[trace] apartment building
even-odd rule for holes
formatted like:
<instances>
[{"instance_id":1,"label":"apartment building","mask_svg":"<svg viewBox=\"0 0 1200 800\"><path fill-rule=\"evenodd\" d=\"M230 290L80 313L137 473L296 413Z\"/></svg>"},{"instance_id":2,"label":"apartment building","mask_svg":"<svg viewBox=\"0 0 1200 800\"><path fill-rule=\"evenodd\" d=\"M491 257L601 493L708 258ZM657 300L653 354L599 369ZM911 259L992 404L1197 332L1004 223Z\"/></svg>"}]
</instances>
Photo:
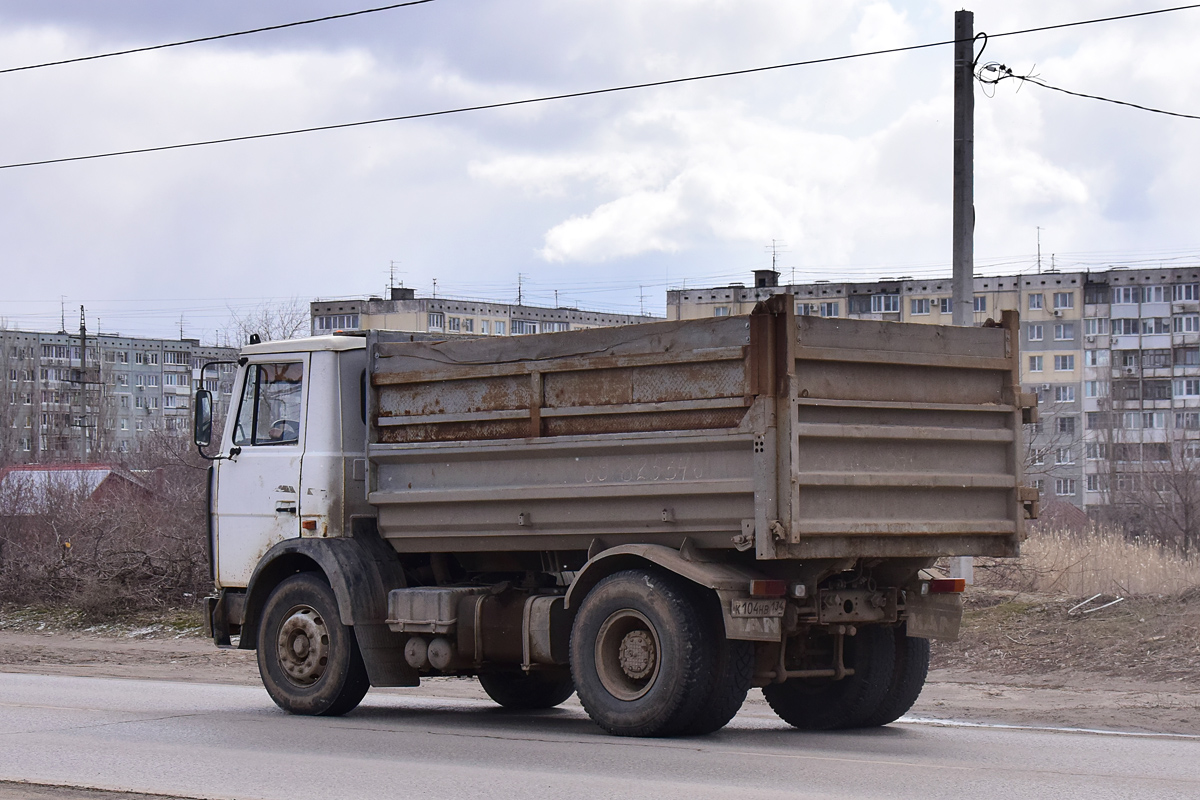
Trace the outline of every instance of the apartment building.
<instances>
[{"instance_id":1,"label":"apartment building","mask_svg":"<svg viewBox=\"0 0 1200 800\"><path fill-rule=\"evenodd\" d=\"M338 330L365 330L370 329L467 334L494 336L518 335L624 325L658 321L663 318L647 315L614 314L569 308L555 308L433 298L417 298L413 289L392 288L388 299L377 297L349 300L310 302L311 329L314 336Z\"/></svg>"},{"instance_id":2,"label":"apartment building","mask_svg":"<svg viewBox=\"0 0 1200 800\"><path fill-rule=\"evenodd\" d=\"M975 277L974 302L976 325L1009 309L1021 314L1022 384L1039 396L1041 421L1030 430L1026 477L1050 496L1084 508L1108 505L1138 493L1166 491L1165 476L1182 461L1200 460L1200 268L1112 269L1102 271ZM670 320L748 313L759 300L784 292L794 294L797 313L949 325L952 319L951 279L882 278L871 282L820 282L780 286L775 271L756 271L754 284L668 291L667 310Z\"/></svg>"},{"instance_id":3,"label":"apartment building","mask_svg":"<svg viewBox=\"0 0 1200 800\"><path fill-rule=\"evenodd\" d=\"M0 400L0 449L8 463L87 462L106 455L136 453L155 433L191 431L190 400L204 362L237 359L236 348L202 346L197 339L148 339L105 334L96 336L65 332L51 333L0 329L0 377L5 382ZM234 368L228 364L207 370L203 377L221 413L228 409Z\"/></svg>"}]
</instances>

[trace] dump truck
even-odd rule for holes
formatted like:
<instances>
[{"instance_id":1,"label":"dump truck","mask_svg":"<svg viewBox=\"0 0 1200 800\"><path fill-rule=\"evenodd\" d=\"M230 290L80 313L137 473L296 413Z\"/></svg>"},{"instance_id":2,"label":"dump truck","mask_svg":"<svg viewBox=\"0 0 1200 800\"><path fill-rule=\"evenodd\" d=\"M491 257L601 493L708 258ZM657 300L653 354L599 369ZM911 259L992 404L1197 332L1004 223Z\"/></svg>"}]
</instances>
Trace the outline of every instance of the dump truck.
<instances>
[{"instance_id":1,"label":"dump truck","mask_svg":"<svg viewBox=\"0 0 1200 800\"><path fill-rule=\"evenodd\" d=\"M961 556L1015 557L1038 495L1022 485L1022 426L1036 415L1036 396L1020 392L1016 313L982 328L796 316L793 297L778 294L746 315L507 337L463 338L381 331L252 344L241 350L227 422L215 444L212 394L196 392L195 439L203 454L211 448L209 538L215 591L207 606L208 627L217 646L256 650L263 684L279 707L297 714L338 715L356 708L370 687L416 687L425 676L474 676L497 704L516 709L549 709L576 694L590 718L610 734L639 736L694 735L718 730L736 714L751 687L759 687L779 717L802 730L887 725L911 707L927 676L930 638L957 636L963 583L935 571L937 559Z\"/></svg>"}]
</instances>

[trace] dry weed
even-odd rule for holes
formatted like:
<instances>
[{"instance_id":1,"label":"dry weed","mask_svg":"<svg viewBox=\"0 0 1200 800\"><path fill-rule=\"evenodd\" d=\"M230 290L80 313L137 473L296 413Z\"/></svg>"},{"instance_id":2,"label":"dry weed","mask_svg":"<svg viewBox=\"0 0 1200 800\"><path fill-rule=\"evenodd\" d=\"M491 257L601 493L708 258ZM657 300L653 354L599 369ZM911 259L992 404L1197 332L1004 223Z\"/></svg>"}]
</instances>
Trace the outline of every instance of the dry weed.
<instances>
[{"instance_id":1,"label":"dry weed","mask_svg":"<svg viewBox=\"0 0 1200 800\"><path fill-rule=\"evenodd\" d=\"M1085 597L1100 593L1124 595L1180 595L1200 586L1200 559L1195 555L1185 556L1177 548L1136 537L1126 537L1118 530L1095 526L1079 531L1038 526L1022 545L1019 559L978 559L976 581L980 586L1043 595Z\"/></svg>"}]
</instances>

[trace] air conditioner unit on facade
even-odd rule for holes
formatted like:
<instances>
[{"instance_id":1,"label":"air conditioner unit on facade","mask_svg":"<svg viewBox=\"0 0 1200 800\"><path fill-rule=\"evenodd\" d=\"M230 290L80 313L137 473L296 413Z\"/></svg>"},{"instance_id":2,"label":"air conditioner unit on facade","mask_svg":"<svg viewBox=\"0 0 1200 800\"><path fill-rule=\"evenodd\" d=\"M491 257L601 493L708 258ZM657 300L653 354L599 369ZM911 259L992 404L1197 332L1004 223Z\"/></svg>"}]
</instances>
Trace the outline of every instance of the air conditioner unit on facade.
<instances>
[{"instance_id":1,"label":"air conditioner unit on facade","mask_svg":"<svg viewBox=\"0 0 1200 800\"><path fill-rule=\"evenodd\" d=\"M1041 387L1043 391L1049 391L1052 385L1048 384L1043 384L1042 387Z\"/></svg>"},{"instance_id":2,"label":"air conditioner unit on facade","mask_svg":"<svg viewBox=\"0 0 1200 800\"><path fill-rule=\"evenodd\" d=\"M1063 312L1059 309L1055 309L1052 314L1056 317L1061 317Z\"/></svg>"},{"instance_id":3,"label":"air conditioner unit on facade","mask_svg":"<svg viewBox=\"0 0 1200 800\"><path fill-rule=\"evenodd\" d=\"M1095 341L1095 336L1093 335L1089 335L1087 336L1086 337L1086 341L1090 343Z\"/></svg>"}]
</instances>

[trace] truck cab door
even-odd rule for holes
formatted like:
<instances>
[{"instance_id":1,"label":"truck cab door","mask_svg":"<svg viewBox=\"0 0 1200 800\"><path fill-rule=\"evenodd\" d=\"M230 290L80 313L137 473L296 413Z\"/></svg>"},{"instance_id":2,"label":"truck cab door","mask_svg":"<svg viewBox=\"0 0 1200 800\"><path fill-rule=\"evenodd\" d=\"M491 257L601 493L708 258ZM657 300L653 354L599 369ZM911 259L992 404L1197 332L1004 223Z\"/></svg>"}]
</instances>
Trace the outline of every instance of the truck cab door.
<instances>
[{"instance_id":1,"label":"truck cab door","mask_svg":"<svg viewBox=\"0 0 1200 800\"><path fill-rule=\"evenodd\" d=\"M300 535L302 457L304 451L309 375L309 354L277 354L252 357L244 368L237 406L229 418L223 440L225 458L217 460L213 505L214 511L216 576L219 587L245 587L260 557L276 543Z\"/></svg>"}]
</instances>

